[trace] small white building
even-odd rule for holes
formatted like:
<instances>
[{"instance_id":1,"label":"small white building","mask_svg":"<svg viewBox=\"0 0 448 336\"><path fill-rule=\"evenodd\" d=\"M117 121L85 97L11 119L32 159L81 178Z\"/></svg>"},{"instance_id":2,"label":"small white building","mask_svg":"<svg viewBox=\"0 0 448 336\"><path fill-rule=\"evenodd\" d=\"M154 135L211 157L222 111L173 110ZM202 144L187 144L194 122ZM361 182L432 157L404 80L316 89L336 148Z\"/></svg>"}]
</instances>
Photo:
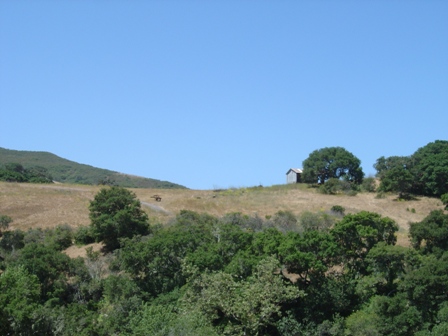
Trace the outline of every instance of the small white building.
<instances>
[{"instance_id":1,"label":"small white building","mask_svg":"<svg viewBox=\"0 0 448 336\"><path fill-rule=\"evenodd\" d=\"M288 184L297 183L301 182L301 178L302 170L297 168L292 168L288 170L286 174L286 183Z\"/></svg>"}]
</instances>

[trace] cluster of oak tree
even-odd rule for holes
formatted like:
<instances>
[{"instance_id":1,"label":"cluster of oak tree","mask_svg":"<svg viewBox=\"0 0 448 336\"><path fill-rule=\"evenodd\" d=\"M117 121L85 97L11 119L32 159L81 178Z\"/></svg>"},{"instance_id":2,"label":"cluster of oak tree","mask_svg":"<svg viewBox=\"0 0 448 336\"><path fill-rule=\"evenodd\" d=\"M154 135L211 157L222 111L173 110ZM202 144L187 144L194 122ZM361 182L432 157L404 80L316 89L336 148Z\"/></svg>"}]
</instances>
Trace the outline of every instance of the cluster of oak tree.
<instances>
[{"instance_id":1,"label":"cluster of oak tree","mask_svg":"<svg viewBox=\"0 0 448 336\"><path fill-rule=\"evenodd\" d=\"M377 177L380 181L379 192L398 192L400 198L411 198L415 195L419 195L440 197L448 192L448 141L442 140L438 140L418 149L414 154L407 156L378 157L374 167L377 171ZM302 178L304 182L323 184L322 189L329 191L351 190L356 191L363 182L366 187L372 182L372 178L364 179L364 174L361 167L361 161L355 156L342 147L330 147L317 150L311 153L303 163L303 173ZM324 186L329 182L332 187Z\"/></svg>"},{"instance_id":2,"label":"cluster of oak tree","mask_svg":"<svg viewBox=\"0 0 448 336\"><path fill-rule=\"evenodd\" d=\"M23 182L34 183L52 183L53 181L51 176L45 168L39 166L35 166L26 168L22 165L18 163L8 163L1 167L0 165L0 181L13 182L18 182L25 183Z\"/></svg>"},{"instance_id":3,"label":"cluster of oak tree","mask_svg":"<svg viewBox=\"0 0 448 336\"><path fill-rule=\"evenodd\" d=\"M124 188L114 186L101 189L89 206L91 225L74 231L68 224L52 229L6 230L12 218L0 215L0 335L11 335L301 335L448 335L448 215L442 210L432 211L423 221L410 224L411 247L396 246L397 225L393 220L375 213L363 211L353 214L345 214L345 208L336 205L324 212L313 213L307 212L297 216L288 211L280 211L265 219L234 212L220 217L183 210L167 225L158 224L147 216L135 194ZM88 248L86 258L70 259L63 251L74 243L82 245L95 241L102 241L105 249L96 252ZM362 183L362 179L353 181L339 170L337 174L319 177L319 182L324 185L333 178L351 183ZM387 166L382 172L390 171L394 167Z\"/></svg>"}]
</instances>

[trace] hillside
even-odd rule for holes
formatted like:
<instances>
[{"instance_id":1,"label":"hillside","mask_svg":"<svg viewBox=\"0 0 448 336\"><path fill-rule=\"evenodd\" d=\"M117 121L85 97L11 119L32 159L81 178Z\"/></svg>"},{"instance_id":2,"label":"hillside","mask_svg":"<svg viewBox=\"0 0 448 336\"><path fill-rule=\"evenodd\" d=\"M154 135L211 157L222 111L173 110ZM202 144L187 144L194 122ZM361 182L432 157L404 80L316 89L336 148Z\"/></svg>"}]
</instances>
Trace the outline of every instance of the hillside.
<instances>
[{"instance_id":1,"label":"hillside","mask_svg":"<svg viewBox=\"0 0 448 336\"><path fill-rule=\"evenodd\" d=\"M360 193L356 196L330 195L320 194L303 184L266 187L216 191L210 190L164 189L152 189L140 188L132 189L142 203L143 207L152 219L165 223L171 219L183 209L209 213L218 216L233 212L239 212L252 216L256 215L264 218L281 210L288 210L298 216L305 211L317 212L322 211L329 211L333 205L341 205L346 209L346 213L354 213L364 210L375 212L393 219L400 225L399 240L403 245L407 245L407 233L410 222L418 222L428 215L431 210L444 209L440 199L423 197L416 200L404 202L395 200L395 195L390 195L384 198L376 198L374 193ZM8 215L13 218L12 229L20 229L24 230L34 227L54 227L60 224L68 224L74 227L89 225L89 203L101 187L97 186L69 185L61 184L55 185L25 184L0 182L0 214ZM152 197L155 193L162 197L162 201L158 202Z\"/></svg>"},{"instance_id":2,"label":"hillside","mask_svg":"<svg viewBox=\"0 0 448 336\"><path fill-rule=\"evenodd\" d=\"M32 151L22 151L0 148L0 166L10 163L19 163L26 168L30 167L39 166L47 169L55 181L63 183L71 183L92 185L96 185L101 181L110 181L119 186L130 188L159 188L168 189L173 188L178 189L186 187L171 182L148 178L134 176L99 168L84 164L80 164L60 157L54 154L48 152Z\"/></svg>"}]
</instances>

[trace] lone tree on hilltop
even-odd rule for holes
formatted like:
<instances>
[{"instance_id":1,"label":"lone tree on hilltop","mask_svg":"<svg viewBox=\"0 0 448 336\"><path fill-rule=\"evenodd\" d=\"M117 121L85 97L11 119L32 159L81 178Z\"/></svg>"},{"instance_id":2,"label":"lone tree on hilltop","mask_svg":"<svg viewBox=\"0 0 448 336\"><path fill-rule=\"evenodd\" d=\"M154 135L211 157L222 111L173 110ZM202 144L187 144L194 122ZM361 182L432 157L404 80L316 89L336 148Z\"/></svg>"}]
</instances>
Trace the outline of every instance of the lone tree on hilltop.
<instances>
[{"instance_id":1,"label":"lone tree on hilltop","mask_svg":"<svg viewBox=\"0 0 448 336\"><path fill-rule=\"evenodd\" d=\"M97 241L103 241L107 250L113 250L120 247L119 238L130 238L136 235L145 235L149 233L148 215L141 209L141 204L134 193L122 187L113 186L109 188L103 188L96 195L94 199L89 205L92 232Z\"/></svg>"},{"instance_id":2,"label":"lone tree on hilltop","mask_svg":"<svg viewBox=\"0 0 448 336\"><path fill-rule=\"evenodd\" d=\"M303 161L303 171L302 178L305 183L318 183L322 184L331 178L341 179L358 184L362 183L364 174L360 166L361 162L357 157L342 147L328 147L313 151L305 161Z\"/></svg>"}]
</instances>

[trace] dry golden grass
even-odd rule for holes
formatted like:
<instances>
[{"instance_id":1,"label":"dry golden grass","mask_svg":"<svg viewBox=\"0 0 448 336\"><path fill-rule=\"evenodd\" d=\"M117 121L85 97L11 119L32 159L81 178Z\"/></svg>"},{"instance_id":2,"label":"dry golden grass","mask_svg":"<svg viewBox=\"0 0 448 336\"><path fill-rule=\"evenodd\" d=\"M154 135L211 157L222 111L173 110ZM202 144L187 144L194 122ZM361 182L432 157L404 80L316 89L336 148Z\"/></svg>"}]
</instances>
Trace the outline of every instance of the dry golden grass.
<instances>
[{"instance_id":1,"label":"dry golden grass","mask_svg":"<svg viewBox=\"0 0 448 336\"><path fill-rule=\"evenodd\" d=\"M80 246L74 245L71 246L65 250L63 252L71 258L75 258L80 257L85 258L87 255L87 249L91 247L93 252L100 252L103 247L103 243L93 243L84 246Z\"/></svg>"},{"instance_id":2,"label":"dry golden grass","mask_svg":"<svg viewBox=\"0 0 448 336\"><path fill-rule=\"evenodd\" d=\"M298 215L305 211L329 211L333 205L339 205L345 208L347 213L354 213L364 210L378 213L391 218L401 227L398 234L399 244L407 245L407 233L410 222L418 222L428 215L430 211L443 208L441 201L434 198L421 197L417 200L404 202L396 201L394 195L390 195L385 198L378 199L374 193L360 193L356 196L335 195L322 195L304 185L275 186L266 188L247 188L218 191L211 190L159 189L133 189L149 216L165 223L183 209L209 213L218 217L231 212L240 212L250 215L257 215L263 218L268 215L272 215L281 210L288 210ZM8 183L0 182L0 214L9 215L14 220L11 224L11 229L46 228L51 228L61 224L68 224L74 227L89 225L89 203L101 187L95 186L69 185L64 184L48 185ZM150 197L157 194L163 198L159 203ZM415 213L410 210L415 209Z\"/></svg>"}]
</instances>

